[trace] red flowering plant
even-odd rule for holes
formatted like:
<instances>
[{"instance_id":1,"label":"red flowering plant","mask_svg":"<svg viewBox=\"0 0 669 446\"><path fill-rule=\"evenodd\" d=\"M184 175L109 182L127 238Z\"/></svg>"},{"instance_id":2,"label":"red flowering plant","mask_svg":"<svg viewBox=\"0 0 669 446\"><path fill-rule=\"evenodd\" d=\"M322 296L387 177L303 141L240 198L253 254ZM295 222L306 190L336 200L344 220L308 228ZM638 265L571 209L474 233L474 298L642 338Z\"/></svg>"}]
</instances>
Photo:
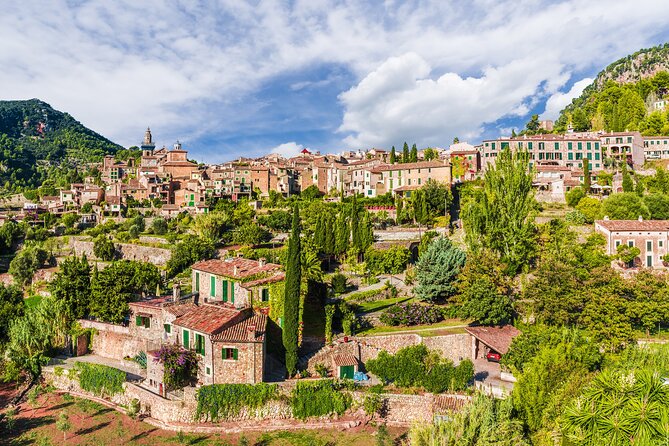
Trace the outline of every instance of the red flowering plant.
<instances>
[{"instance_id":1,"label":"red flowering plant","mask_svg":"<svg viewBox=\"0 0 669 446\"><path fill-rule=\"evenodd\" d=\"M159 350L153 353L155 362L162 364L164 368L164 376L163 380L167 390L174 390L182 388L194 382L197 376L198 368L198 354L194 351L186 350L177 345L163 345Z\"/></svg>"}]
</instances>

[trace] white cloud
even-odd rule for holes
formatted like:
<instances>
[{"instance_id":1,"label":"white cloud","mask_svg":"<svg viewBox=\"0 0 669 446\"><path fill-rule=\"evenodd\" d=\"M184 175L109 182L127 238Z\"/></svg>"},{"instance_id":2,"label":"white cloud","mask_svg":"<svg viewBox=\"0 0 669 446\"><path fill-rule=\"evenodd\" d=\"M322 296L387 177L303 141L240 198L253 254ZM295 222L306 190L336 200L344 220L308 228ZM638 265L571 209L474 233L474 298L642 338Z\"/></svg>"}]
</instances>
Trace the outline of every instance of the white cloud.
<instances>
[{"instance_id":1,"label":"white cloud","mask_svg":"<svg viewBox=\"0 0 669 446\"><path fill-rule=\"evenodd\" d=\"M304 148L304 146L293 141L281 144L274 148L269 152L279 154L287 158L295 156L299 154Z\"/></svg>"},{"instance_id":2,"label":"white cloud","mask_svg":"<svg viewBox=\"0 0 669 446\"><path fill-rule=\"evenodd\" d=\"M542 115L542 119L549 119L554 120L558 118L560 111L570 104L573 99L581 95L584 89L593 82L594 78L586 78L574 83L569 91L564 93L562 92L557 92L550 96L546 102L544 113Z\"/></svg>"},{"instance_id":3,"label":"white cloud","mask_svg":"<svg viewBox=\"0 0 669 446\"><path fill-rule=\"evenodd\" d=\"M372 2L344 0L297 0L291 3L270 0L251 4L239 1L200 0L195 6L173 0L117 1L30 0L4 3L0 21L0 99L22 99L38 97L70 113L86 125L122 144L137 144L147 124L152 126L159 143L206 141L206 134L235 135L241 126L253 128L258 141L298 139L294 136L276 135L281 122L262 122L253 110L272 110L266 87L282 76L291 75L294 94L307 87L322 85L323 79L297 76L303 72L327 72L330 66L352 73L358 83L341 95L345 143L387 145L412 138L434 145L446 145L452 134L475 139L483 124L508 114L519 115L561 90L575 72L591 71L637 49L657 43L658 35L668 30L669 2L662 0L591 0L565 0L558 3L547 0L474 0L470 2L423 0ZM314 107L331 108L334 104L314 104Z\"/></svg>"}]
</instances>

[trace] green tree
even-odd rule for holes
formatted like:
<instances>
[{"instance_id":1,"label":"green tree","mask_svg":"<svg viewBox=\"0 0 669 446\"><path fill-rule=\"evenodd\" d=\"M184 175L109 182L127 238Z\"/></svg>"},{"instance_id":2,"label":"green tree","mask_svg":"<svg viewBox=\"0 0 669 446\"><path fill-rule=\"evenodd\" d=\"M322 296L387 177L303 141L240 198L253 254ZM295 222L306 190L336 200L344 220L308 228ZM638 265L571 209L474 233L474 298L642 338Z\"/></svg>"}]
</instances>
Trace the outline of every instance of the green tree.
<instances>
[{"instance_id":1,"label":"green tree","mask_svg":"<svg viewBox=\"0 0 669 446\"><path fill-rule=\"evenodd\" d=\"M212 242L207 239L202 239L191 235L187 235L178 243L172 249L172 254L166 266L168 276L172 277L184 271L194 263L203 260L209 259L213 257L215 252L215 248Z\"/></svg>"},{"instance_id":2,"label":"green tree","mask_svg":"<svg viewBox=\"0 0 669 446\"><path fill-rule=\"evenodd\" d=\"M270 240L271 238L271 233L265 229L253 223L246 223L236 228L233 233L232 239L234 243L253 246L261 244Z\"/></svg>"},{"instance_id":3,"label":"green tree","mask_svg":"<svg viewBox=\"0 0 669 446\"><path fill-rule=\"evenodd\" d=\"M103 234L100 234L94 241L93 251L96 257L104 261L110 261L114 260L117 256L117 251L115 245L110 238Z\"/></svg>"},{"instance_id":4,"label":"green tree","mask_svg":"<svg viewBox=\"0 0 669 446\"><path fill-rule=\"evenodd\" d=\"M301 276L301 248L299 207L295 205L293 212L291 236L289 240L286 270L286 278L284 290L284 316L282 337L286 355L286 366L289 376L293 376L296 372L298 359L298 334Z\"/></svg>"},{"instance_id":5,"label":"green tree","mask_svg":"<svg viewBox=\"0 0 669 446\"><path fill-rule=\"evenodd\" d=\"M61 223L67 227L65 228L73 228L75 223L78 221L79 217L76 213L72 212L73 213L68 213L63 215L61 218Z\"/></svg>"},{"instance_id":6,"label":"green tree","mask_svg":"<svg viewBox=\"0 0 669 446\"><path fill-rule=\"evenodd\" d=\"M67 437L67 433L73 428L72 424L66 411L62 410L59 415L56 421L56 428L63 433L63 442L65 442Z\"/></svg>"},{"instance_id":7,"label":"green tree","mask_svg":"<svg viewBox=\"0 0 669 446\"><path fill-rule=\"evenodd\" d=\"M167 233L168 229L167 221L163 218L161 217L158 217L154 218L151 224L151 228L153 233L159 235L163 235Z\"/></svg>"},{"instance_id":8,"label":"green tree","mask_svg":"<svg viewBox=\"0 0 669 446\"><path fill-rule=\"evenodd\" d=\"M335 224L335 255L341 255L347 252L349 246L350 234L350 229L347 217L345 213L342 210L337 216Z\"/></svg>"},{"instance_id":9,"label":"green tree","mask_svg":"<svg viewBox=\"0 0 669 446\"><path fill-rule=\"evenodd\" d=\"M510 280L505 274L495 255L486 251L481 251L468 257L464 267L459 275L457 300L460 304L460 316L466 319L472 319L483 325L502 325L512 321L514 312L511 299L512 293L512 284Z\"/></svg>"},{"instance_id":10,"label":"green tree","mask_svg":"<svg viewBox=\"0 0 669 446\"><path fill-rule=\"evenodd\" d=\"M403 150L402 155L402 163L408 163L410 159L410 156L409 147L407 143L408 142L404 142Z\"/></svg>"},{"instance_id":11,"label":"green tree","mask_svg":"<svg viewBox=\"0 0 669 446\"><path fill-rule=\"evenodd\" d=\"M634 183L628 171L627 167L627 163L625 160L622 164L622 169L621 167L622 175L622 186L623 192L633 192L634 190Z\"/></svg>"},{"instance_id":12,"label":"green tree","mask_svg":"<svg viewBox=\"0 0 669 446\"><path fill-rule=\"evenodd\" d=\"M586 195L582 188L575 187L565 194L565 198L568 206L572 207L576 207L582 199Z\"/></svg>"},{"instance_id":13,"label":"green tree","mask_svg":"<svg viewBox=\"0 0 669 446\"><path fill-rule=\"evenodd\" d=\"M88 316L91 293L90 275L91 269L85 255L80 258L74 256L66 258L60 265L60 268L53 280L49 285L49 289L53 297L62 304L63 310L69 322Z\"/></svg>"},{"instance_id":14,"label":"green tree","mask_svg":"<svg viewBox=\"0 0 669 446\"><path fill-rule=\"evenodd\" d=\"M306 201L310 201L321 198L323 194L318 188L316 185L311 185L301 192L300 197Z\"/></svg>"},{"instance_id":15,"label":"green tree","mask_svg":"<svg viewBox=\"0 0 669 446\"><path fill-rule=\"evenodd\" d=\"M396 157L397 157L395 148L396 147L392 146L389 157L389 163L391 164L395 164L396 162Z\"/></svg>"},{"instance_id":16,"label":"green tree","mask_svg":"<svg viewBox=\"0 0 669 446\"><path fill-rule=\"evenodd\" d=\"M428 218L433 219L442 216L447 215L453 199L450 187L447 183L440 182L430 178L420 190L421 190L428 214Z\"/></svg>"},{"instance_id":17,"label":"green tree","mask_svg":"<svg viewBox=\"0 0 669 446\"><path fill-rule=\"evenodd\" d=\"M598 219L602 218L602 204L600 200L596 198L590 197L585 197L581 199L575 209L579 211L586 217L586 223L591 223Z\"/></svg>"},{"instance_id":18,"label":"green tree","mask_svg":"<svg viewBox=\"0 0 669 446\"><path fill-rule=\"evenodd\" d=\"M193 226L194 231L200 238L214 243L218 242L231 225L231 220L227 212L219 211L213 211L206 214L202 214L196 217ZM239 215L240 223L237 224L250 224L250 219L244 219L244 223L240 222L243 218ZM251 210L249 206L246 207Z\"/></svg>"},{"instance_id":19,"label":"green tree","mask_svg":"<svg viewBox=\"0 0 669 446\"><path fill-rule=\"evenodd\" d=\"M603 214L614 220L636 220L640 216L644 219L650 218L650 213L647 207L638 195L631 193L616 193L618 194L613 194L603 201L602 206Z\"/></svg>"},{"instance_id":20,"label":"green tree","mask_svg":"<svg viewBox=\"0 0 669 446\"><path fill-rule=\"evenodd\" d=\"M583 161L583 172L584 178L583 185L583 189L586 194L588 194L590 190L591 184L590 164L588 158L584 158Z\"/></svg>"},{"instance_id":21,"label":"green tree","mask_svg":"<svg viewBox=\"0 0 669 446\"><path fill-rule=\"evenodd\" d=\"M446 300L455 294L458 275L465 263L466 257L464 252L458 248L446 237L438 237L433 240L425 252L421 254L416 266L418 284L414 290L415 295L421 300L434 302Z\"/></svg>"},{"instance_id":22,"label":"green tree","mask_svg":"<svg viewBox=\"0 0 669 446\"><path fill-rule=\"evenodd\" d=\"M473 189L472 195L466 198L462 214L466 232L466 239L471 249L475 250L482 246L488 247L500 256L502 263L507 264L507 273L513 275L528 265L534 255L536 248L534 217L535 206L534 193L532 188L533 172L529 165L529 154L525 151L512 152L506 147L498 156L495 165L486 170L482 191Z\"/></svg>"},{"instance_id":23,"label":"green tree","mask_svg":"<svg viewBox=\"0 0 669 446\"><path fill-rule=\"evenodd\" d=\"M47 251L40 247L35 246L22 249L10 262L8 271L18 285L23 286L30 284L36 271L44 266L46 262L53 259Z\"/></svg>"},{"instance_id":24,"label":"green tree","mask_svg":"<svg viewBox=\"0 0 669 446\"><path fill-rule=\"evenodd\" d=\"M5 286L4 284L0 284L0 347L9 340L8 335L10 325L12 321L22 316L24 312L25 306L21 289L15 286Z\"/></svg>"},{"instance_id":25,"label":"green tree","mask_svg":"<svg viewBox=\"0 0 669 446\"><path fill-rule=\"evenodd\" d=\"M540 126L539 120L537 114L533 114L535 115L532 115L530 120L527 122L526 127L526 132L529 134L533 134L537 132L539 130Z\"/></svg>"},{"instance_id":26,"label":"green tree","mask_svg":"<svg viewBox=\"0 0 669 446\"><path fill-rule=\"evenodd\" d=\"M411 150L409 160L410 162L414 163L418 161L418 154L416 144L413 144Z\"/></svg>"},{"instance_id":27,"label":"green tree","mask_svg":"<svg viewBox=\"0 0 669 446\"><path fill-rule=\"evenodd\" d=\"M642 199L650 214L650 218L656 220L665 220L669 219L669 198L667 195L660 193L651 193L653 194L645 195Z\"/></svg>"}]
</instances>

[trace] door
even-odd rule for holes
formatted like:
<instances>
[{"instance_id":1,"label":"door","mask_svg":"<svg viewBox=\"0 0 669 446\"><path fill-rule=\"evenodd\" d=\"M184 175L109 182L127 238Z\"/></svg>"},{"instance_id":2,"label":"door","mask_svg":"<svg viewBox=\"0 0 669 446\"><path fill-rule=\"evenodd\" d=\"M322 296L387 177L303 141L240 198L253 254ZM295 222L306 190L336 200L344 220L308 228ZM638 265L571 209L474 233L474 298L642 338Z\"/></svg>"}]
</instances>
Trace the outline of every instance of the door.
<instances>
[{"instance_id":1,"label":"door","mask_svg":"<svg viewBox=\"0 0 669 446\"><path fill-rule=\"evenodd\" d=\"M354 373L354 367L355 366L352 365L348 366L341 366L340 369L340 374L339 378L342 379L344 378L353 379Z\"/></svg>"}]
</instances>

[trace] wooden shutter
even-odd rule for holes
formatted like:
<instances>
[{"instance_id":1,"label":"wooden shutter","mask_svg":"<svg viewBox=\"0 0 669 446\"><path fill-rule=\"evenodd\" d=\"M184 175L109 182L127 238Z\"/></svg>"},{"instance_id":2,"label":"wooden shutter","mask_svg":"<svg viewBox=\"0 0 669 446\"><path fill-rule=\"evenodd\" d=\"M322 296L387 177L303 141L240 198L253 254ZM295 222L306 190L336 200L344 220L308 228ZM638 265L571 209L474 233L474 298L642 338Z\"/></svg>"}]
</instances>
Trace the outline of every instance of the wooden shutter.
<instances>
[{"instance_id":1,"label":"wooden shutter","mask_svg":"<svg viewBox=\"0 0 669 446\"><path fill-rule=\"evenodd\" d=\"M136 326L140 326L144 325L142 323L142 317L140 316L136 316Z\"/></svg>"},{"instance_id":2,"label":"wooden shutter","mask_svg":"<svg viewBox=\"0 0 669 446\"><path fill-rule=\"evenodd\" d=\"M196 272L195 275L195 291L198 292L199 292L200 288L200 276L199 272Z\"/></svg>"},{"instance_id":3,"label":"wooden shutter","mask_svg":"<svg viewBox=\"0 0 669 446\"><path fill-rule=\"evenodd\" d=\"M233 303L234 303L234 291L235 287L234 286L234 282L230 282L230 302Z\"/></svg>"},{"instance_id":4,"label":"wooden shutter","mask_svg":"<svg viewBox=\"0 0 669 446\"><path fill-rule=\"evenodd\" d=\"M210 296L214 297L216 296L215 277L216 276L211 275L210 278Z\"/></svg>"},{"instance_id":5,"label":"wooden shutter","mask_svg":"<svg viewBox=\"0 0 669 446\"><path fill-rule=\"evenodd\" d=\"M189 336L190 334L188 330L183 330L183 344L186 349L189 349Z\"/></svg>"},{"instance_id":6,"label":"wooden shutter","mask_svg":"<svg viewBox=\"0 0 669 446\"><path fill-rule=\"evenodd\" d=\"M234 348L236 349L232 349L233 357L234 360L238 360L238 349Z\"/></svg>"},{"instance_id":7,"label":"wooden shutter","mask_svg":"<svg viewBox=\"0 0 669 446\"><path fill-rule=\"evenodd\" d=\"M222 280L222 296L223 302L227 302L228 300L228 281L226 280Z\"/></svg>"}]
</instances>

